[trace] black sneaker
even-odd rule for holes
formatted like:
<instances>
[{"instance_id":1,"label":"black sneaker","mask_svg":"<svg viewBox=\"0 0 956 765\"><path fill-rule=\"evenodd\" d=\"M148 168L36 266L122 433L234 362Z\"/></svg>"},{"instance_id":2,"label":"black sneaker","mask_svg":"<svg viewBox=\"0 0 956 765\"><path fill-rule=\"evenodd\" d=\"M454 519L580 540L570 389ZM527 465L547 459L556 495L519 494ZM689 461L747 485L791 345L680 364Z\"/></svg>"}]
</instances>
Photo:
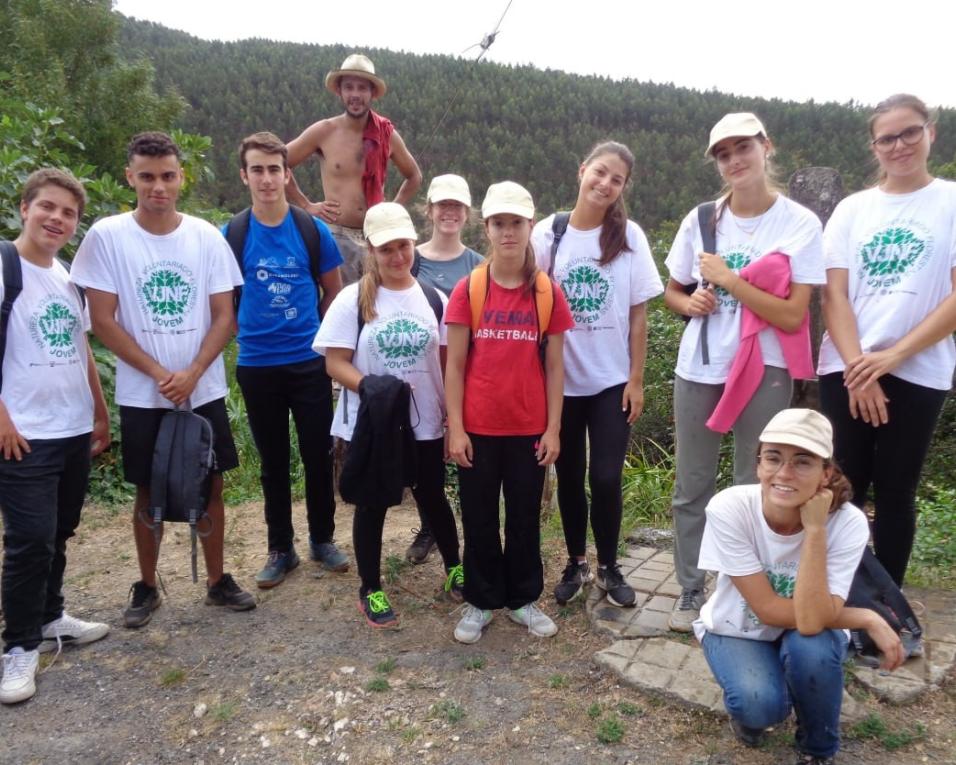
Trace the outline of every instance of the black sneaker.
<instances>
[{"instance_id":1,"label":"black sneaker","mask_svg":"<svg viewBox=\"0 0 956 765\"><path fill-rule=\"evenodd\" d=\"M224 573L218 582L207 588L207 594L205 600L206 605L223 606L235 611L242 611L254 609L257 605L253 596L245 591L238 585L230 574Z\"/></svg>"},{"instance_id":2,"label":"black sneaker","mask_svg":"<svg viewBox=\"0 0 956 765\"><path fill-rule=\"evenodd\" d=\"M157 588L148 586L142 581L137 581L130 587L130 602L123 614L125 626L129 628L136 628L144 626L151 620L152 614L161 604L162 598Z\"/></svg>"},{"instance_id":3,"label":"black sneaker","mask_svg":"<svg viewBox=\"0 0 956 765\"><path fill-rule=\"evenodd\" d=\"M563 606L578 596L583 592L583 585L592 581L593 577L587 562L570 558L563 572L561 580L554 590L554 596L557 603Z\"/></svg>"},{"instance_id":4,"label":"black sneaker","mask_svg":"<svg viewBox=\"0 0 956 765\"><path fill-rule=\"evenodd\" d=\"M760 747L766 739L766 730L759 728L749 728L741 724L734 718L730 716L730 725L736 739L741 743L749 747Z\"/></svg>"},{"instance_id":5,"label":"black sneaker","mask_svg":"<svg viewBox=\"0 0 956 765\"><path fill-rule=\"evenodd\" d=\"M399 627L399 620L392 608L386 594L381 590L367 592L360 595L357 607L365 618L369 626L378 629L395 629Z\"/></svg>"},{"instance_id":6,"label":"black sneaker","mask_svg":"<svg viewBox=\"0 0 956 765\"><path fill-rule=\"evenodd\" d=\"M796 761L795 765L835 765L836 761L834 756L822 757L801 753Z\"/></svg>"},{"instance_id":7,"label":"black sneaker","mask_svg":"<svg viewBox=\"0 0 956 765\"><path fill-rule=\"evenodd\" d=\"M636 602L636 595L634 589L626 583L625 579L620 570L620 565L616 563L609 566L599 566L596 579L597 586L605 591L607 601L615 606L628 608L634 606Z\"/></svg>"},{"instance_id":8,"label":"black sneaker","mask_svg":"<svg viewBox=\"0 0 956 765\"><path fill-rule=\"evenodd\" d=\"M407 561L413 564L421 564L425 562L436 546L436 542L431 530L427 529L413 529L414 536L412 542L406 551L405 557Z\"/></svg>"}]
</instances>

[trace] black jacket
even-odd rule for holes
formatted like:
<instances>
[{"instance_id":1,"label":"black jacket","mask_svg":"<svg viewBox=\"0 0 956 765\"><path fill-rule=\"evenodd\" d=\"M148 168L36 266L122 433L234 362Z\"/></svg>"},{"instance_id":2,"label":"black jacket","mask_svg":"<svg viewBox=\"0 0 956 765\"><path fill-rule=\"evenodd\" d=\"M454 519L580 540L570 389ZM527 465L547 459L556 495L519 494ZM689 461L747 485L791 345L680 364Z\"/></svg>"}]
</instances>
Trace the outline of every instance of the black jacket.
<instances>
[{"instance_id":1,"label":"black jacket","mask_svg":"<svg viewBox=\"0 0 956 765\"><path fill-rule=\"evenodd\" d=\"M360 404L352 437L342 470L339 484L340 494L344 500L359 506L389 507L401 503L405 486L414 485L416 473L416 451L409 413L411 390L409 385L393 375L366 375L359 384Z\"/></svg>"}]
</instances>

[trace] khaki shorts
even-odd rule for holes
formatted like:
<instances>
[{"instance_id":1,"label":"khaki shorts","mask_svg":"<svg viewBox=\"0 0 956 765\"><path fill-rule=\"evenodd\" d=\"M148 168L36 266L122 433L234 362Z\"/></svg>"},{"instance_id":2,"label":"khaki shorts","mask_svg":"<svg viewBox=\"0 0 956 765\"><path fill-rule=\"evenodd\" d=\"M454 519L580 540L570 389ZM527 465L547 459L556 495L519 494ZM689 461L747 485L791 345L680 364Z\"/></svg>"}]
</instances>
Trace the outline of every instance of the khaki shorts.
<instances>
[{"instance_id":1,"label":"khaki shorts","mask_svg":"<svg viewBox=\"0 0 956 765\"><path fill-rule=\"evenodd\" d=\"M364 271L363 262L367 252L367 244L361 229L347 227L336 224L327 224L335 240L344 261L341 270L343 284L349 284L358 280Z\"/></svg>"}]
</instances>

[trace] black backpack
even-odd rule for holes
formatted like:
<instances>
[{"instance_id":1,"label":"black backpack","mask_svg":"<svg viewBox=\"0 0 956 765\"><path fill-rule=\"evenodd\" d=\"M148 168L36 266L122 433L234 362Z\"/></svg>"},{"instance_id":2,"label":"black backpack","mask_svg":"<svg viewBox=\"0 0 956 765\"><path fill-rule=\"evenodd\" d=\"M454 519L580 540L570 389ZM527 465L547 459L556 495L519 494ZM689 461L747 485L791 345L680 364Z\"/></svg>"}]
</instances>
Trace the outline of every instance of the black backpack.
<instances>
[{"instance_id":1,"label":"black backpack","mask_svg":"<svg viewBox=\"0 0 956 765\"><path fill-rule=\"evenodd\" d=\"M191 535L191 560L193 581L197 582L197 536L208 536L212 529L212 522L207 513L213 473L216 465L213 428L206 418L187 409L174 409L163 413L153 452L150 492L151 506L147 509L148 517L140 519L159 536L162 521L189 523ZM205 520L209 528L205 531L199 530L199 524Z\"/></svg>"},{"instance_id":2,"label":"black backpack","mask_svg":"<svg viewBox=\"0 0 956 765\"><path fill-rule=\"evenodd\" d=\"M312 216L301 208L290 204L289 208L295 224L303 240L309 258L311 275L316 287L317 307L321 304L321 241ZM225 237L232 250L240 270L244 277L243 259L244 249L250 223L251 208L246 208L234 216L227 224ZM237 316L242 293L242 286L234 287L234 305Z\"/></svg>"},{"instance_id":3,"label":"black backpack","mask_svg":"<svg viewBox=\"0 0 956 765\"><path fill-rule=\"evenodd\" d=\"M3 299L0 305L0 388L2 388L2 364L5 353L7 334L9 319L14 303L22 291L23 284L22 275L22 268L18 251L13 243L5 240L0 242L0 259L2 259ZM85 291L81 287L74 285L80 300L81 308L86 309ZM70 263L58 257L56 258L69 273Z\"/></svg>"},{"instance_id":4,"label":"black backpack","mask_svg":"<svg viewBox=\"0 0 956 765\"><path fill-rule=\"evenodd\" d=\"M849 607L865 608L878 612L900 637L906 657L919 653L922 645L922 628L912 608L899 588L868 546L864 552L851 586L845 605ZM878 651L874 642L864 630L851 630L851 646L861 662L873 666L879 666Z\"/></svg>"}]
</instances>

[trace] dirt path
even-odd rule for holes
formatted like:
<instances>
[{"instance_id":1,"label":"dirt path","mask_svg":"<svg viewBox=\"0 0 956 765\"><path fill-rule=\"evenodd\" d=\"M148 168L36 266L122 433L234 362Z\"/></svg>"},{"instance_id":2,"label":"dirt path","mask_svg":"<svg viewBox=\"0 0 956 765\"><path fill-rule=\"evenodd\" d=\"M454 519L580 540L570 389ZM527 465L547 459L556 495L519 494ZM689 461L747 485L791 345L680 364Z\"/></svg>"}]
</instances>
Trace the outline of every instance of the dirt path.
<instances>
[{"instance_id":1,"label":"dirt path","mask_svg":"<svg viewBox=\"0 0 956 765\"><path fill-rule=\"evenodd\" d=\"M176 527L164 543L161 568L169 595L149 626L136 632L121 627L123 597L136 575L128 515L89 507L70 553L66 587L69 607L76 615L110 622L114 631L98 644L66 651L38 680L38 696L24 705L0 709L0 763L442 763L653 763L657 765L758 765L793 761L788 728L775 733L766 750L746 750L735 743L724 722L711 715L681 710L620 686L590 660L608 639L590 634L581 605L561 612L545 597L542 602L562 629L554 640L537 640L499 614L479 644L464 647L453 640L454 606L437 595L442 571L437 553L423 566L403 568L387 589L404 624L402 631L382 634L369 630L356 612L356 573L324 575L306 561L284 584L271 591L260 591L257 610L238 614L203 606L201 588L189 581L188 536ZM840 760L843 764L956 763L956 693L952 677L944 690L914 706L897 709L865 701L891 731L927 730L919 741L891 752L877 739L847 739ZM265 533L257 505L231 509L227 534L227 566L247 588L263 559ZM395 509L387 517L385 553L401 557L416 517L409 509ZM563 563L557 539L547 543L546 582L550 591ZM339 510L337 538L350 553L349 507ZM296 509L296 528L306 528L302 512Z\"/></svg>"}]
</instances>

